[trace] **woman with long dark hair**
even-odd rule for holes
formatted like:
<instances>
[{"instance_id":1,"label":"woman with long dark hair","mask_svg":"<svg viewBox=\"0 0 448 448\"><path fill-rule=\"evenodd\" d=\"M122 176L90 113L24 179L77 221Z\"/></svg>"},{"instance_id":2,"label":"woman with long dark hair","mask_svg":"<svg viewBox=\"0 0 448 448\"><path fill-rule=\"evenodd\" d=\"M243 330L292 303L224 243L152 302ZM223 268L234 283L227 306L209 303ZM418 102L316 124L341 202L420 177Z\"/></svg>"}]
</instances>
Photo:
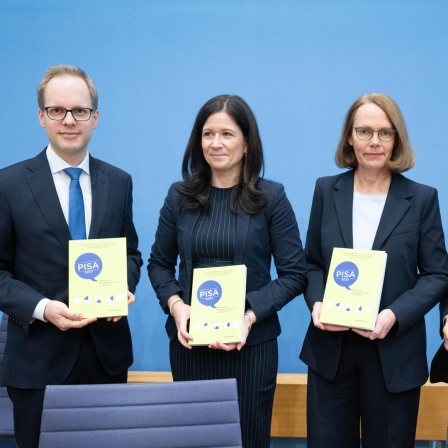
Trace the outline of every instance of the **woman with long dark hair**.
<instances>
[{"instance_id":1,"label":"woman with long dark hair","mask_svg":"<svg viewBox=\"0 0 448 448\"><path fill-rule=\"evenodd\" d=\"M287 303L302 292L306 285L306 269L300 237L294 213L281 184L262 179L263 151L256 120L249 106L238 96L222 95L210 99L201 109L196 118L185 153L182 166L183 181L172 185L161 211L157 231L148 266L149 276L163 310L168 316L166 327L170 342L170 360L174 380L191 380L237 378L243 443L244 448L261 448L270 446L270 428L278 362L277 338L281 331L277 313ZM217 341L207 346L192 346L187 343L191 338L187 326L190 315L190 299L193 268L245 264L247 268L246 296L243 337L239 343L229 344ZM278 277L271 279L270 268L273 257ZM177 279L176 268L179 259Z\"/></svg>"}]
</instances>

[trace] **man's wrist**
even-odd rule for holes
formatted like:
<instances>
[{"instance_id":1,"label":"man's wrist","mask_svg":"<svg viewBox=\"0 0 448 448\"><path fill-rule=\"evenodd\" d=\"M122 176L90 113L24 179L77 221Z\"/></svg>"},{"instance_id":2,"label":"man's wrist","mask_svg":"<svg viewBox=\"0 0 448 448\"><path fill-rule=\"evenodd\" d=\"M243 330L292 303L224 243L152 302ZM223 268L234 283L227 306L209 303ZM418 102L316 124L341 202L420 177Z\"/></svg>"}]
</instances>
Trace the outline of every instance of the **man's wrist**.
<instances>
[{"instance_id":1,"label":"man's wrist","mask_svg":"<svg viewBox=\"0 0 448 448\"><path fill-rule=\"evenodd\" d=\"M46 298L42 298L38 303L32 315L32 318L35 319L45 322L49 322L44 317L46 305L50 302L50 299Z\"/></svg>"}]
</instances>

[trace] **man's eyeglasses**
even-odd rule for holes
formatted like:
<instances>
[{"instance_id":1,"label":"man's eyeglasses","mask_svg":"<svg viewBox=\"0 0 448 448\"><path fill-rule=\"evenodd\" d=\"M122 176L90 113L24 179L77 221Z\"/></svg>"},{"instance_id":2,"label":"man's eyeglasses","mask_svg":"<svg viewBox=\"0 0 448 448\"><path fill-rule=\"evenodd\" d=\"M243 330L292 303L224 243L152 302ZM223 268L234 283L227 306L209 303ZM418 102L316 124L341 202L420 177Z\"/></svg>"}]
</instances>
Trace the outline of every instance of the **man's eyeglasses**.
<instances>
[{"instance_id":1,"label":"man's eyeglasses","mask_svg":"<svg viewBox=\"0 0 448 448\"><path fill-rule=\"evenodd\" d=\"M69 110L62 107L56 106L49 107L45 107L44 110L46 111L47 115L51 120L58 121L63 121L65 118L68 112L70 112L76 121L87 121L89 120L94 109L86 108L77 108Z\"/></svg>"},{"instance_id":2,"label":"man's eyeglasses","mask_svg":"<svg viewBox=\"0 0 448 448\"><path fill-rule=\"evenodd\" d=\"M365 141L369 140L373 137L374 133L377 133L380 140L386 142L392 141L395 137L396 133L396 129L390 128L382 128L376 131L369 127L358 127L354 129L358 138Z\"/></svg>"}]
</instances>

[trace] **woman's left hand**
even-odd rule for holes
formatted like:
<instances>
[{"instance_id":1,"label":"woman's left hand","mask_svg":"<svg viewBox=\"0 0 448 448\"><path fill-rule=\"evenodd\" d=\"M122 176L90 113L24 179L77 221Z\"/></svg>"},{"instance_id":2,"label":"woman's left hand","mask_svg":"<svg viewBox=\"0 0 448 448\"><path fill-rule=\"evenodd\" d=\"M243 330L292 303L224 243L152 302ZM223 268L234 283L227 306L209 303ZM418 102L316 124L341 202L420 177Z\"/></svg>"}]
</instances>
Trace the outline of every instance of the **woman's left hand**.
<instances>
[{"instance_id":1,"label":"woman's left hand","mask_svg":"<svg viewBox=\"0 0 448 448\"><path fill-rule=\"evenodd\" d=\"M256 319L255 315L251 309L251 319L246 313L244 316L244 328L241 342L228 344L224 343L220 341L217 341L207 346L211 349L218 349L226 351L231 351L236 349L241 350L245 344L250 330L251 326L255 323Z\"/></svg>"},{"instance_id":2,"label":"woman's left hand","mask_svg":"<svg viewBox=\"0 0 448 448\"><path fill-rule=\"evenodd\" d=\"M386 337L390 330L397 321L395 314L389 309L384 309L378 314L374 328L371 332L370 330L352 329L356 333L371 340L378 339L383 339Z\"/></svg>"},{"instance_id":3,"label":"woman's left hand","mask_svg":"<svg viewBox=\"0 0 448 448\"><path fill-rule=\"evenodd\" d=\"M211 343L208 347L211 349L220 349L226 351L231 351L237 348L238 345L241 345L241 347L245 345L245 339L244 342L242 341L238 344L235 343L229 344L224 343L220 341L215 341L217 342Z\"/></svg>"}]
</instances>

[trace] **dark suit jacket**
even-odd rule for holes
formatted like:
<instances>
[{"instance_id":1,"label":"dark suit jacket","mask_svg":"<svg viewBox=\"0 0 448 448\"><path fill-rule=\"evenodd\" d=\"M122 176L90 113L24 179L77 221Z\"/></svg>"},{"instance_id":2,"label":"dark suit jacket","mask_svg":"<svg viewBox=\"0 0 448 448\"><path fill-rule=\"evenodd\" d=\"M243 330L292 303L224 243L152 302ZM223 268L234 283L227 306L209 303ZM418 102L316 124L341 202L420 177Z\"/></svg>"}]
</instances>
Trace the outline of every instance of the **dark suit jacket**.
<instances>
[{"instance_id":1,"label":"dark suit jacket","mask_svg":"<svg viewBox=\"0 0 448 448\"><path fill-rule=\"evenodd\" d=\"M84 331L90 331L99 357L105 370L111 374L117 374L127 369L133 361L131 338L127 319L123 318L115 324L102 319L82 330L73 329L63 332L51 324L36 320L32 324L32 314L38 302L44 297L67 303L68 291L68 242L71 237L60 204L46 155L45 150L36 157L0 170L0 310L10 316L4 364L4 377L6 385L19 388L43 388L49 384L59 384L65 379L73 367ZM137 247L138 241L132 218L132 179L127 173L104 162L90 157L92 196L92 218L89 238L127 237L128 283L130 291L134 292L140 275L141 257Z\"/></svg>"},{"instance_id":2,"label":"dark suit jacket","mask_svg":"<svg viewBox=\"0 0 448 448\"><path fill-rule=\"evenodd\" d=\"M276 338L280 333L280 326L277 313L281 308L296 296L302 293L306 285L306 267L299 233L294 213L281 184L260 179L259 185L267 197L267 206L260 212L254 215L249 215L241 212L237 213L237 219L235 264L245 264L247 268L247 301L257 317L257 322L252 328L247 341L247 345L254 345ZM157 231L148 266L150 279L164 312L168 314L167 301L174 293L179 293L187 305L190 301L193 266L191 237L200 212L188 210L180 206L180 198L174 183L169 191L161 212ZM169 315L166 326L167 332L172 341L177 335L176 325L173 318ZM272 255L277 269L278 279L271 281L270 269ZM178 279L174 276L179 255L180 259Z\"/></svg>"},{"instance_id":3,"label":"dark suit jacket","mask_svg":"<svg viewBox=\"0 0 448 448\"><path fill-rule=\"evenodd\" d=\"M372 249L387 251L388 257L380 309L390 308L397 318L397 323L384 340L376 340L386 385L390 392L402 392L419 386L426 382L428 375L426 352L426 339L424 315L448 293L448 263L436 189L411 181L400 174L394 174ZM318 179L315 190L306 243L306 256L308 267L308 287L304 297L310 310L315 302L322 300L333 247L353 248L352 216L354 172L350 171L340 175ZM318 330L311 323L306 334L300 357L307 365L325 378L331 380L335 375L338 367L343 333Z\"/></svg>"}]
</instances>

